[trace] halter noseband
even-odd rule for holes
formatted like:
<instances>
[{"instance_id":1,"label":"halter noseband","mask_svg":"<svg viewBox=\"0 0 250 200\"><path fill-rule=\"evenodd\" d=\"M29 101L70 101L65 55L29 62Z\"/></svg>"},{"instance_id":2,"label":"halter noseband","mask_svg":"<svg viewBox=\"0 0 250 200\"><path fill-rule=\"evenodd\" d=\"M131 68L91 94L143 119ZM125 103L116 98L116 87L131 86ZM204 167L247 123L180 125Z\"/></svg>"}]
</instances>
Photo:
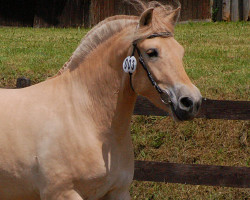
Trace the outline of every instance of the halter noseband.
<instances>
[{"instance_id":1,"label":"halter noseband","mask_svg":"<svg viewBox=\"0 0 250 200\"><path fill-rule=\"evenodd\" d=\"M136 40L132 42L133 46L133 50L131 56L129 57L134 59L135 50L136 51L137 51L139 57L139 61L141 65L142 65L144 70L145 70L150 81L159 94L160 94L162 102L165 104L172 104L172 102L170 98L170 94L168 91L164 90L161 89L154 79L148 68L138 47L137 46L137 42L140 40ZM160 33L155 33L145 38L148 39L149 39L157 37L171 37L174 35L170 32L164 32ZM129 71L130 79L130 84L133 91L135 92L134 87L133 89L132 79L133 71ZM135 60L135 64L136 66L136 62Z\"/></svg>"}]
</instances>

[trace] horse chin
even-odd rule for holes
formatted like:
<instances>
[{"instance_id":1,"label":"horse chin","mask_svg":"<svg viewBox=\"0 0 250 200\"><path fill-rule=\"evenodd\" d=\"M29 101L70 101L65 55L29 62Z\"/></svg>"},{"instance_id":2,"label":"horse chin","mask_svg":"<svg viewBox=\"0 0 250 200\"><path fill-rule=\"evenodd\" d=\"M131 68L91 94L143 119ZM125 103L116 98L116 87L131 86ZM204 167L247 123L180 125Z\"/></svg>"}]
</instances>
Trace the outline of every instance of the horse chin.
<instances>
[{"instance_id":1,"label":"horse chin","mask_svg":"<svg viewBox=\"0 0 250 200\"><path fill-rule=\"evenodd\" d=\"M177 114L175 110L171 104L170 108L171 106L171 110L170 114L174 121L179 122L184 121L182 120L181 119Z\"/></svg>"},{"instance_id":2,"label":"horse chin","mask_svg":"<svg viewBox=\"0 0 250 200\"><path fill-rule=\"evenodd\" d=\"M189 121L195 118L194 117L193 115L188 115L188 116L184 113L183 113L178 109L177 109L172 105L170 105L171 111L171 115L174 120L178 122L187 121Z\"/></svg>"}]
</instances>

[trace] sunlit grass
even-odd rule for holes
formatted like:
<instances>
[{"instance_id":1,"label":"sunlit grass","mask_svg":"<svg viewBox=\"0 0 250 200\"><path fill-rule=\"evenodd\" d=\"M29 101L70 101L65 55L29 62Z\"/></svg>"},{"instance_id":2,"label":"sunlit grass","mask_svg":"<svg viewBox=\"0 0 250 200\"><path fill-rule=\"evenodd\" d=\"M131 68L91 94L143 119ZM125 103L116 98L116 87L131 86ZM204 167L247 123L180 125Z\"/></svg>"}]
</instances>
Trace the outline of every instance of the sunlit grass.
<instances>
[{"instance_id":1,"label":"sunlit grass","mask_svg":"<svg viewBox=\"0 0 250 200\"><path fill-rule=\"evenodd\" d=\"M239 22L237 23L206 23L179 25L176 31L176 39L185 47L186 53L184 61L187 71L190 76L199 87L203 95L210 98L227 99L238 99L245 100L249 99L249 89L250 67L250 24Z\"/></svg>"},{"instance_id":2,"label":"sunlit grass","mask_svg":"<svg viewBox=\"0 0 250 200\"><path fill-rule=\"evenodd\" d=\"M49 76L53 76L57 71L69 58L79 43L81 39L87 32L87 30L81 29L44 29L22 28L0 28L0 72L1 86L13 85L17 77L22 76L28 77L35 83L45 80Z\"/></svg>"}]
</instances>

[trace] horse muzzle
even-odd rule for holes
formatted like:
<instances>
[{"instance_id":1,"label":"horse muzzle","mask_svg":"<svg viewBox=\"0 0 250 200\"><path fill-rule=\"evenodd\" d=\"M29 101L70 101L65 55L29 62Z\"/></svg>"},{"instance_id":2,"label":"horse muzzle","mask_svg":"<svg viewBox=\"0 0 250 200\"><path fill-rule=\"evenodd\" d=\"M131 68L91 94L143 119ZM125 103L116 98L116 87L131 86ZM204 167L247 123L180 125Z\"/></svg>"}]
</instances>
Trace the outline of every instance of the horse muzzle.
<instances>
[{"instance_id":1,"label":"horse muzzle","mask_svg":"<svg viewBox=\"0 0 250 200\"><path fill-rule=\"evenodd\" d=\"M201 106L202 98L202 97L199 90L194 86L193 87L195 88L190 89L185 86L181 86L183 87L178 87L168 92L170 95L170 100L171 104L170 105L173 116L177 121L186 121L194 119L195 117L199 112Z\"/></svg>"}]
</instances>

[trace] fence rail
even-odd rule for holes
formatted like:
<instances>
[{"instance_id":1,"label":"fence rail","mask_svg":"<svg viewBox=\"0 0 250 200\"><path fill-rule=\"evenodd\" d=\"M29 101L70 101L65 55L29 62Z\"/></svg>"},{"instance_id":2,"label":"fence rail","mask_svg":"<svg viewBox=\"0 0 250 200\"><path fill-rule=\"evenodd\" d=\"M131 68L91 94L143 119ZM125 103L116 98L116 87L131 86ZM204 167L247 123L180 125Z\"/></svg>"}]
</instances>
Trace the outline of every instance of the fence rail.
<instances>
[{"instance_id":1,"label":"fence rail","mask_svg":"<svg viewBox=\"0 0 250 200\"><path fill-rule=\"evenodd\" d=\"M176 183L196 185L221 186L227 187L250 188L250 167L234 167L224 166L202 165L194 165L170 163L147 161L135 161L135 171L134 180L143 181L163 182L168 183ZM215 119L240 120L250 120L250 101L233 101L217 100L203 99L200 114L199 112L198 118ZM134 115L144 115L165 116L168 114L155 106L145 98L139 96L136 103L134 111Z\"/></svg>"},{"instance_id":2,"label":"fence rail","mask_svg":"<svg viewBox=\"0 0 250 200\"><path fill-rule=\"evenodd\" d=\"M143 161L135 161L135 171L134 180L141 181L166 182L164 183L176 183L196 185L220 186L229 187L246 188L250 188L250 167L236 167L224 166L202 165L193 165L161 162Z\"/></svg>"},{"instance_id":3,"label":"fence rail","mask_svg":"<svg viewBox=\"0 0 250 200\"><path fill-rule=\"evenodd\" d=\"M204 98L202 102L201 110L197 117L197 118L216 119L238 120L250 120L250 101L237 101L217 100L213 100ZM160 109L156 107L149 101L146 98L139 96L136 103L134 111L135 116L136 115L145 115L164 116L168 115L167 113Z\"/></svg>"}]
</instances>

